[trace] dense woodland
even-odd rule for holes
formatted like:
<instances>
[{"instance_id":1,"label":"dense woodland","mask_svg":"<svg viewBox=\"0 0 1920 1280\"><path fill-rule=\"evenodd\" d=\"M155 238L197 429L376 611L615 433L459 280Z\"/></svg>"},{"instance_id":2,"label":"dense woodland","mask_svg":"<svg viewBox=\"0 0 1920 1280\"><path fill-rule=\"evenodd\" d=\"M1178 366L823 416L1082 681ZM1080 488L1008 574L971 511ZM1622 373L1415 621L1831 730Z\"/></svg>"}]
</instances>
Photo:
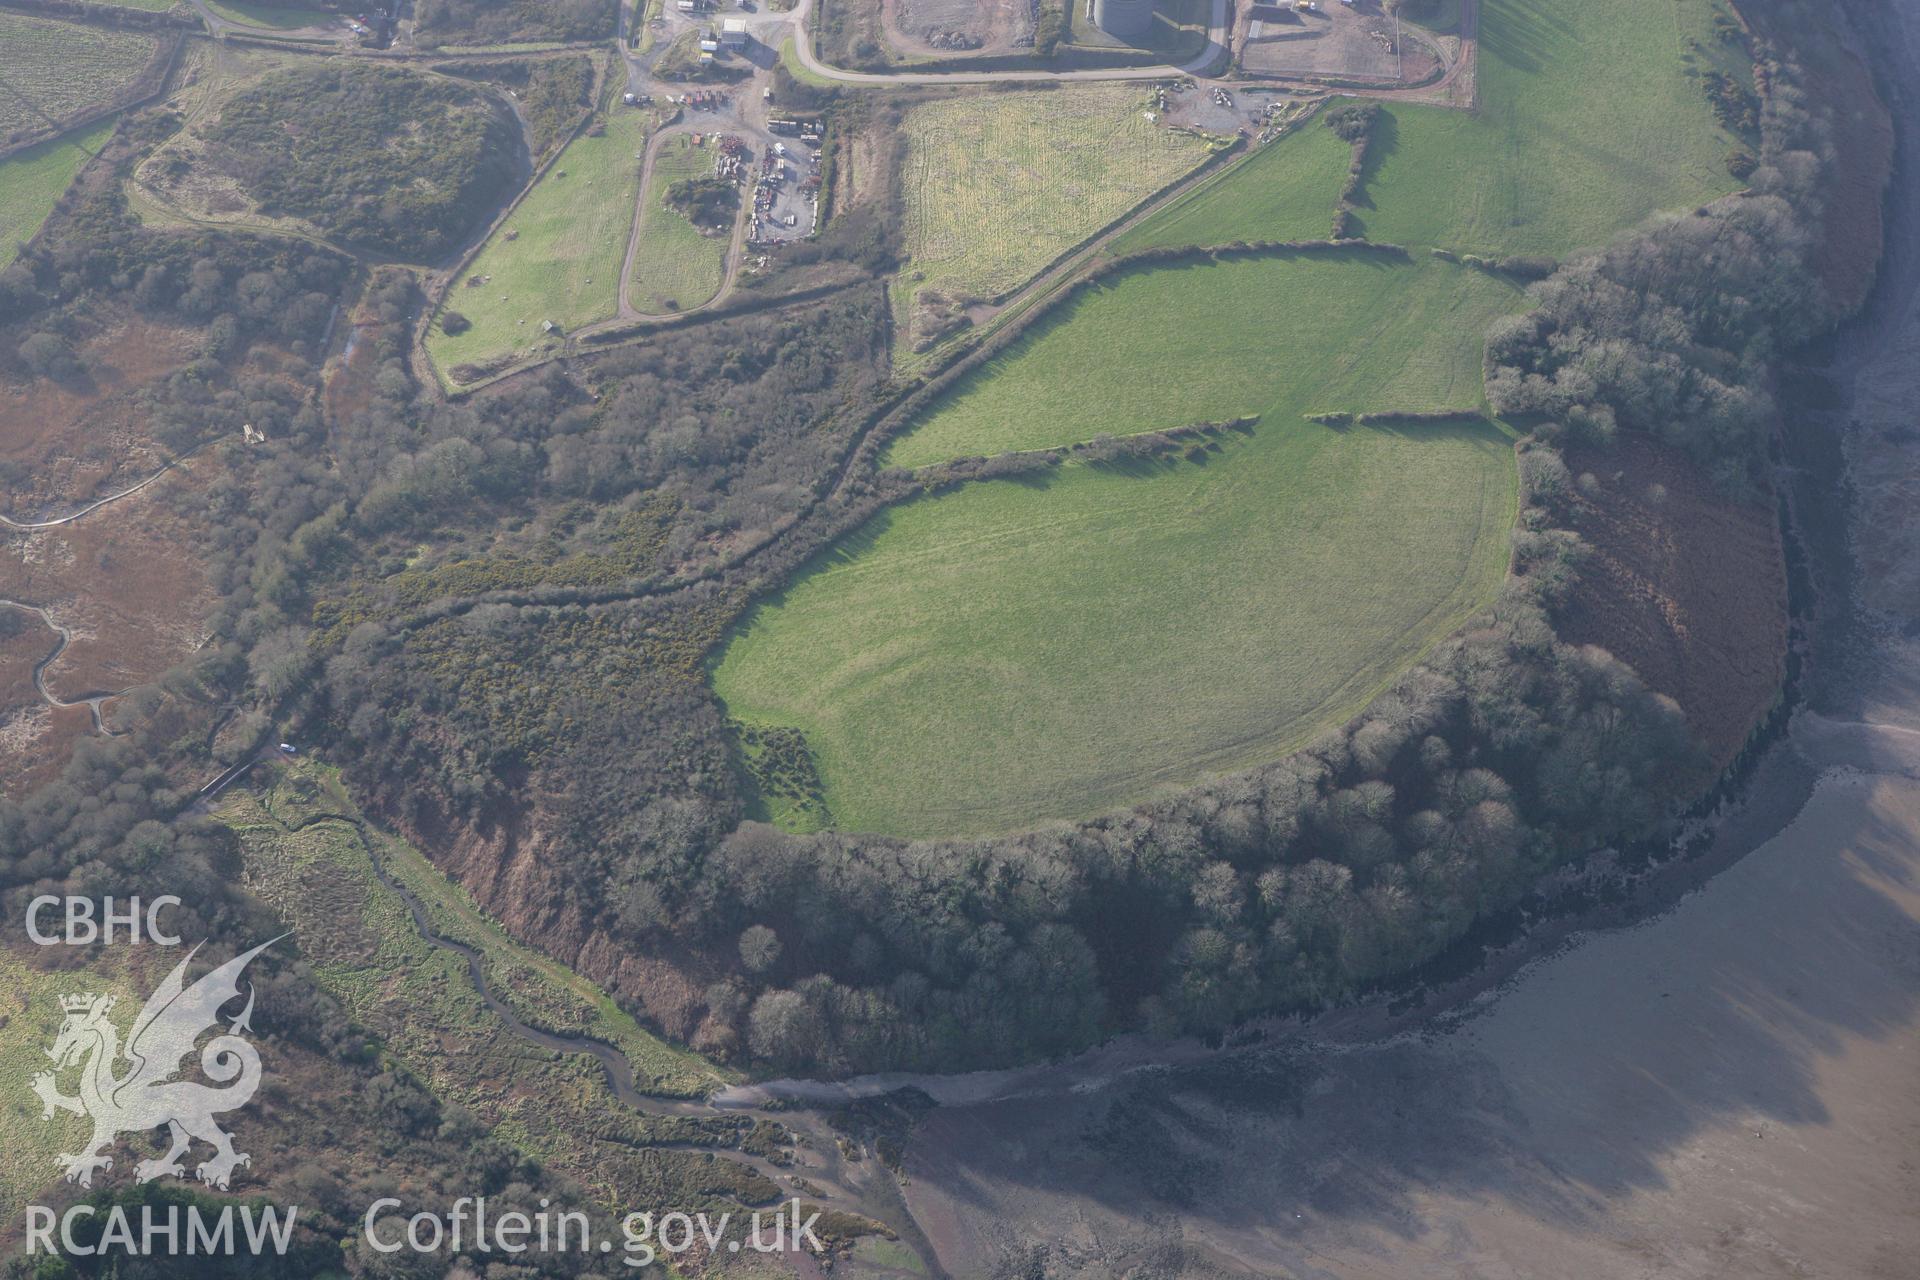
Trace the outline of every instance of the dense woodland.
<instances>
[{"instance_id":1,"label":"dense woodland","mask_svg":"<svg viewBox=\"0 0 1920 1280\"><path fill-rule=\"evenodd\" d=\"M273 72L229 101L205 132L221 168L234 175L269 215L291 214L305 219L339 241L414 259L430 260L444 255L503 200L518 168L520 143L509 113L492 97L453 80L341 60Z\"/></svg>"},{"instance_id":2,"label":"dense woodland","mask_svg":"<svg viewBox=\"0 0 1920 1280\"><path fill-rule=\"evenodd\" d=\"M1535 309L1503 322L1490 334L1486 358L1489 399L1504 414L1548 420L1548 438L1563 432L1574 441L1605 441L1621 428L1649 433L1684 448L1730 492L1750 491L1766 464L1768 434L1778 414L1769 386L1773 361L1834 321L1834 308L1807 262L1827 197L1824 177L1833 152L1828 120L1805 97L1796 69L1774 57L1761 64L1769 86L1764 118L1766 145L1745 192L1687 214L1664 218L1604 251L1564 265L1534 291Z\"/></svg>"},{"instance_id":3,"label":"dense woodland","mask_svg":"<svg viewBox=\"0 0 1920 1280\"><path fill-rule=\"evenodd\" d=\"M434 69L445 74L508 86L516 93L518 109L526 124L529 152L538 159L564 141L592 105L593 61L587 54L569 53L544 58L492 61L480 64L446 63Z\"/></svg>"}]
</instances>

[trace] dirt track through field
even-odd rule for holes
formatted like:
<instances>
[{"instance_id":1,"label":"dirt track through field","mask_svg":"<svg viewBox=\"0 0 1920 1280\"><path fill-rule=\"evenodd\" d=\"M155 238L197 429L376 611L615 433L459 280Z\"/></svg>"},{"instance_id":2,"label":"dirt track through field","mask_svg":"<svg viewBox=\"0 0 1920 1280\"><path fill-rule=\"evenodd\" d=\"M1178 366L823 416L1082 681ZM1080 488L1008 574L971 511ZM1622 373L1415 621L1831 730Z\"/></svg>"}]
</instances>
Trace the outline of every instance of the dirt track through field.
<instances>
[{"instance_id":1,"label":"dirt track through field","mask_svg":"<svg viewBox=\"0 0 1920 1280\"><path fill-rule=\"evenodd\" d=\"M656 132L645 150L634 214L619 280L616 317L579 328L575 335L589 335L624 323L644 321L665 321L717 307L732 294L744 257L746 234L752 207L750 194L744 194L740 201L726 255L723 277L720 286L712 296L682 312L651 314L642 312L632 304L630 294L634 262L639 249L654 169L659 152L669 139L694 133L691 128L672 128Z\"/></svg>"}]
</instances>

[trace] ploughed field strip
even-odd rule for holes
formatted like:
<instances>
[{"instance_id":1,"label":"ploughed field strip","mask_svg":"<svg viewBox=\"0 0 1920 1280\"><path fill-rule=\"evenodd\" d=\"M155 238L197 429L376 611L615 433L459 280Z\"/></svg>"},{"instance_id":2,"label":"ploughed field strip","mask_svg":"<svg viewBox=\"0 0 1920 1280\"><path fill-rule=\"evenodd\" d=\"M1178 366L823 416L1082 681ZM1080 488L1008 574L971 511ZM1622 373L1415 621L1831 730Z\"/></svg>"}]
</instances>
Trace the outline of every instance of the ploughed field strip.
<instances>
[{"instance_id":1,"label":"ploughed field strip","mask_svg":"<svg viewBox=\"0 0 1920 1280\"><path fill-rule=\"evenodd\" d=\"M1273 756L1357 710L1387 678L1491 597L1505 568L1516 484L1507 436L1490 422L1337 430L1303 421L1302 414L1330 408L1415 411L1479 403L1480 332L1519 296L1494 278L1441 263L1395 264L1352 255L1245 260L1134 273L1078 301L959 390L894 450L897 465L1033 448L1258 413L1260 423L1192 459L1070 464L1045 478L979 483L882 514L751 617L716 668L716 688L740 721L797 727L806 735L837 826L920 835L989 831L1108 810L1165 784Z\"/></svg>"},{"instance_id":2,"label":"ploughed field strip","mask_svg":"<svg viewBox=\"0 0 1920 1280\"><path fill-rule=\"evenodd\" d=\"M157 38L144 32L116 30L6 12L0 14L0 144L68 119L80 110L110 100L131 86L157 54Z\"/></svg>"}]
</instances>

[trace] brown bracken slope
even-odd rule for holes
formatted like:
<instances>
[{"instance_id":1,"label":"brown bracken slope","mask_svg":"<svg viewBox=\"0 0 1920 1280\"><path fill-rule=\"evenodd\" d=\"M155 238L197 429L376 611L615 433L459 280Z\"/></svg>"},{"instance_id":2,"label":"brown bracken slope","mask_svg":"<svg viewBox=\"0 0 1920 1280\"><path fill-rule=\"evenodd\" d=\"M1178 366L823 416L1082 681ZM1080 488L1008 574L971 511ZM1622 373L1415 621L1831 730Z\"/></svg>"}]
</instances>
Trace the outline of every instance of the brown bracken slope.
<instances>
[{"instance_id":1,"label":"brown bracken slope","mask_svg":"<svg viewBox=\"0 0 1920 1280\"><path fill-rule=\"evenodd\" d=\"M1776 698L1784 672L1787 621L1785 575L1776 513L1770 500L1728 501L1678 452L1641 435L1624 432L1614 450L1568 450L1567 465L1583 482L1575 489L1573 526L1590 547L1578 589L1559 613L1557 628L1569 642L1602 646L1633 667L1651 687L1676 699L1719 769L1729 763Z\"/></svg>"}]
</instances>

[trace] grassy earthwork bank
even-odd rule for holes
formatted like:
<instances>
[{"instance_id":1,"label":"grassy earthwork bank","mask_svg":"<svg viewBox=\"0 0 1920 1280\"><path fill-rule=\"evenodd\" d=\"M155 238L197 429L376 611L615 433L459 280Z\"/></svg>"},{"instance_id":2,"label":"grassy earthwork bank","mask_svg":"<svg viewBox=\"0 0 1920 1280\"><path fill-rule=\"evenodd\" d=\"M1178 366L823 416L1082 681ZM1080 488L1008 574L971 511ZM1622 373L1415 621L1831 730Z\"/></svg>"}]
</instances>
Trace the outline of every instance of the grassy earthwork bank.
<instances>
[{"instance_id":1,"label":"grassy earthwork bank","mask_svg":"<svg viewBox=\"0 0 1920 1280\"><path fill-rule=\"evenodd\" d=\"M632 306L643 312L662 313L698 306L714 296L723 282L730 234L706 235L686 217L667 203L668 191L675 182L712 176L716 151L711 145L694 146L691 135L683 134L668 138L657 152L645 195L637 247L629 289Z\"/></svg>"},{"instance_id":2,"label":"grassy earthwork bank","mask_svg":"<svg viewBox=\"0 0 1920 1280\"><path fill-rule=\"evenodd\" d=\"M643 153L653 116L643 111L621 110L608 115L602 130L583 134L571 142L454 284L428 337L428 351L444 376L458 365L503 362L529 355L556 341L541 329L546 320L566 331L616 314L618 285L633 217ZM449 310L467 317L472 326L456 336L443 332L443 321Z\"/></svg>"},{"instance_id":3,"label":"grassy earthwork bank","mask_svg":"<svg viewBox=\"0 0 1920 1280\"><path fill-rule=\"evenodd\" d=\"M474 989L463 956L422 939L404 898L378 876L362 834L394 875L427 903L434 930L479 949L490 987L524 1022L550 1030L591 1035L625 1051L641 1088L676 1096L698 1095L728 1079L698 1058L655 1041L581 978L511 942L419 856L389 837L354 825L332 779L308 765L274 776L268 792L230 792L218 815L236 833L248 887L281 913L315 979L373 1039L383 1057L397 1063L443 1101L464 1108L489 1126L495 1136L575 1179L604 1204L653 1203L720 1207L770 1198L778 1188L745 1165L690 1148L729 1148L765 1137L739 1121L646 1115L619 1102L592 1056L544 1049L518 1034Z\"/></svg>"},{"instance_id":4,"label":"grassy earthwork bank","mask_svg":"<svg viewBox=\"0 0 1920 1280\"><path fill-rule=\"evenodd\" d=\"M1490 423L1334 430L1301 419L1323 409L1426 410L1479 404L1480 332L1519 295L1495 279L1438 262L1398 264L1354 254L1229 262L1131 273L1073 303L959 388L892 451L896 466L1048 446L1255 413L1259 424L1192 458L1068 465L1041 478L975 484L887 512L820 559L811 572L752 616L716 666L715 685L735 718L805 733L837 826L921 836L1004 830L1044 818L1092 815L1164 785L1272 756L1355 712L1383 682L1490 598L1504 573L1516 492L1508 435Z\"/></svg>"},{"instance_id":5,"label":"grassy earthwork bank","mask_svg":"<svg viewBox=\"0 0 1920 1280\"><path fill-rule=\"evenodd\" d=\"M93 968L45 969L29 966L16 954L0 948L0 1056L0 1212L8 1222L19 1222L25 1204L59 1175L53 1159L57 1153L79 1151L91 1127L88 1119L56 1111L53 1120L42 1120L43 1103L31 1088L32 1076L51 1067L45 1051L53 1045L64 1017L60 996L88 992L114 996L137 1009L140 999L126 975ZM70 1091L73 1087L71 1074L61 1084Z\"/></svg>"},{"instance_id":6,"label":"grassy earthwork bank","mask_svg":"<svg viewBox=\"0 0 1920 1280\"><path fill-rule=\"evenodd\" d=\"M425 906L434 932L479 952L490 989L526 1023L554 1032L584 1036L615 1046L627 1056L640 1090L670 1097L698 1097L730 1078L694 1053L669 1045L645 1031L601 989L574 971L513 941L471 898L407 843L363 824L359 830L376 848L386 872ZM352 824L360 817L334 771L307 762L274 765L271 788L258 795L236 795L222 814L256 856L248 864L270 898L292 890L287 876L331 867L360 899L359 920L395 952L411 958L405 967L435 970L457 957L422 940L408 918L403 898L381 881ZM363 978L381 987L377 972L346 963L340 933L354 934L354 913L330 916L328 903L292 907L297 934L304 921L303 951L335 961L329 969L339 996L360 1010L377 996L359 988ZM460 982L450 995L464 1006L478 1003L460 965ZM475 1027L482 1030L495 1015L478 1016Z\"/></svg>"},{"instance_id":7,"label":"grassy earthwork bank","mask_svg":"<svg viewBox=\"0 0 1920 1280\"><path fill-rule=\"evenodd\" d=\"M1289 241L1319 239L1328 236L1338 196L1350 163L1351 147L1315 115L1215 178L1209 178L1112 242L1112 253L1125 254L1148 248L1221 245L1239 241Z\"/></svg>"}]
</instances>

